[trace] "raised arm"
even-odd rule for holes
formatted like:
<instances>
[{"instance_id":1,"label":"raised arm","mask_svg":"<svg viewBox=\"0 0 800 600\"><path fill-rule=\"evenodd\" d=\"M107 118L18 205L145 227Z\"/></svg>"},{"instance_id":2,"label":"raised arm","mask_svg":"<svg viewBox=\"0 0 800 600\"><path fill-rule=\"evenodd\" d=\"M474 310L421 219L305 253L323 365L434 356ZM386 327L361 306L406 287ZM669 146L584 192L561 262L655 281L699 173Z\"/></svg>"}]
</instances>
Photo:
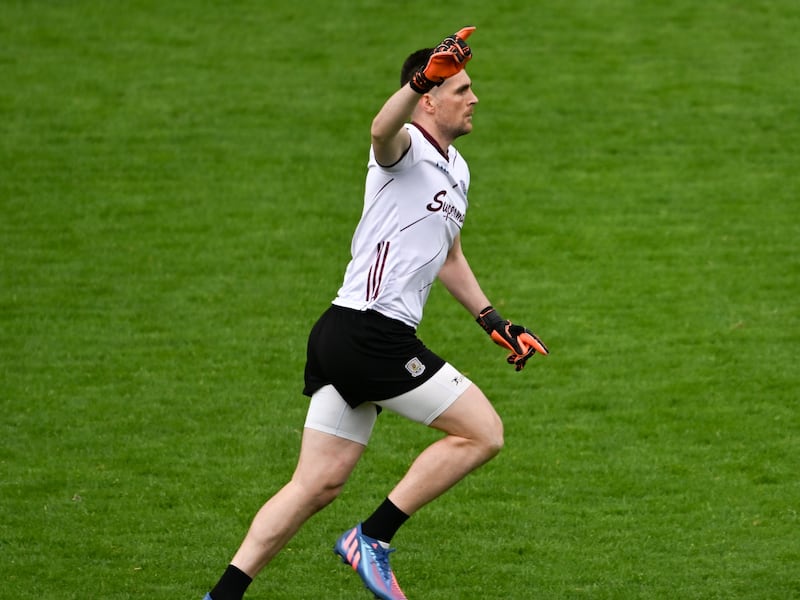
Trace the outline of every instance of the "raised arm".
<instances>
[{"instance_id":1,"label":"raised arm","mask_svg":"<svg viewBox=\"0 0 800 600\"><path fill-rule=\"evenodd\" d=\"M410 120L415 107L422 97L407 84L396 92L388 99L373 120L371 130L372 145L375 158L380 165L389 166L397 162L408 149L411 142L409 134L403 125Z\"/></svg>"},{"instance_id":2,"label":"raised arm","mask_svg":"<svg viewBox=\"0 0 800 600\"><path fill-rule=\"evenodd\" d=\"M387 166L395 164L409 148L411 138L403 126L411 119L415 109L423 96L446 79L460 72L471 58L471 51L466 41L475 29L474 27L465 27L458 32L444 39L431 53L426 62L410 75L410 81L404 85L388 99L373 120L371 130L372 145L376 160L380 165Z\"/></svg>"}]
</instances>

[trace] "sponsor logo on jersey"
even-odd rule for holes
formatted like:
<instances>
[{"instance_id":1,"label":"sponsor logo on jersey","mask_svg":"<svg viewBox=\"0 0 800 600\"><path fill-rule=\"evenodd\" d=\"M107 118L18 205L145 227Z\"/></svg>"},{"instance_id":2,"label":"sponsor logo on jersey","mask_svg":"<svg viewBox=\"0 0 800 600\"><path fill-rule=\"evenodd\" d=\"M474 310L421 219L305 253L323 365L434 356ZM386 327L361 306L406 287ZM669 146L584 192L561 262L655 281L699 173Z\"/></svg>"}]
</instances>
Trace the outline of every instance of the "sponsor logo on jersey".
<instances>
[{"instance_id":1,"label":"sponsor logo on jersey","mask_svg":"<svg viewBox=\"0 0 800 600\"><path fill-rule=\"evenodd\" d=\"M447 201L447 192L443 190L435 195L432 202L426 206L427 210L431 212L441 212L445 218L460 224L464 224L464 216L459 208Z\"/></svg>"},{"instance_id":2,"label":"sponsor logo on jersey","mask_svg":"<svg viewBox=\"0 0 800 600\"><path fill-rule=\"evenodd\" d=\"M425 370L425 365L416 357L414 357L405 364L405 368L413 377L417 377L421 375Z\"/></svg>"}]
</instances>

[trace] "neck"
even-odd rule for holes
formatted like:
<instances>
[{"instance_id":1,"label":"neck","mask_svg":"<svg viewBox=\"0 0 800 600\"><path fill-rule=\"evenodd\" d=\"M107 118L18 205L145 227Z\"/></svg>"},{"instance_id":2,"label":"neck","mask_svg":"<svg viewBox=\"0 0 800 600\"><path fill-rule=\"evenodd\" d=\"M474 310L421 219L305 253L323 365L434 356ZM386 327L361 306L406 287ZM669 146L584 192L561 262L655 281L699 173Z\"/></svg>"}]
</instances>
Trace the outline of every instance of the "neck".
<instances>
[{"instance_id":1,"label":"neck","mask_svg":"<svg viewBox=\"0 0 800 600\"><path fill-rule=\"evenodd\" d=\"M448 149L452 140L444 140L441 134L437 135L437 131L429 126L431 125L413 119L412 124L417 127L426 138L439 152L445 159L449 160Z\"/></svg>"}]
</instances>

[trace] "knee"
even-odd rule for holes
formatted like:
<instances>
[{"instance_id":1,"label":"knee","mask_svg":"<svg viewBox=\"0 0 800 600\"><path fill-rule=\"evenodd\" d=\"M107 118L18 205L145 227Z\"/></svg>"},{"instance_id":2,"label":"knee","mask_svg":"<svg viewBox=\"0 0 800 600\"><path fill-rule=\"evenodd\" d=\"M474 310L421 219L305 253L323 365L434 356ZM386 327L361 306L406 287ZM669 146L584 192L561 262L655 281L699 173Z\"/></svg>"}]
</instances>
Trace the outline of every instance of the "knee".
<instances>
[{"instance_id":1,"label":"knee","mask_svg":"<svg viewBox=\"0 0 800 600\"><path fill-rule=\"evenodd\" d=\"M482 442L483 447L486 454L487 460L491 459L498 455L504 446L504 429L502 421L498 417L495 423L490 426L483 437Z\"/></svg>"},{"instance_id":2,"label":"knee","mask_svg":"<svg viewBox=\"0 0 800 600\"><path fill-rule=\"evenodd\" d=\"M329 485L331 486L326 486L320 489L311 499L312 504L316 510L321 510L330 504L338 497L344 485Z\"/></svg>"},{"instance_id":3,"label":"knee","mask_svg":"<svg viewBox=\"0 0 800 600\"><path fill-rule=\"evenodd\" d=\"M312 478L295 476L293 482L298 488L302 490L301 494L305 499L306 503L316 512L324 508L333 502L340 494L344 486L345 482L337 478L322 475Z\"/></svg>"},{"instance_id":4,"label":"knee","mask_svg":"<svg viewBox=\"0 0 800 600\"><path fill-rule=\"evenodd\" d=\"M504 429L499 417L491 423L486 423L467 440L477 454L480 462L486 462L497 456L504 447Z\"/></svg>"},{"instance_id":5,"label":"knee","mask_svg":"<svg viewBox=\"0 0 800 600\"><path fill-rule=\"evenodd\" d=\"M333 502L340 494L345 483L332 480L322 480L313 483L309 486L305 486L308 501L315 511L321 510Z\"/></svg>"}]
</instances>

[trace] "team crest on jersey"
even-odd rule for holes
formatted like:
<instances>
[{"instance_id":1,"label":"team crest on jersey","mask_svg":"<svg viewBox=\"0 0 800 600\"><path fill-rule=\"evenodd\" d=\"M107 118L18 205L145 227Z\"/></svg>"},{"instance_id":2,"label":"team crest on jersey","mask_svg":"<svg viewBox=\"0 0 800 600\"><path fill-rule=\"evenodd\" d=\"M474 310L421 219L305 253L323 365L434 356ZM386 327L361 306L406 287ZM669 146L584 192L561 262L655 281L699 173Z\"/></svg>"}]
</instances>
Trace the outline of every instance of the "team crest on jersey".
<instances>
[{"instance_id":1,"label":"team crest on jersey","mask_svg":"<svg viewBox=\"0 0 800 600\"><path fill-rule=\"evenodd\" d=\"M413 377L417 377L421 375L425 370L425 365L416 357L414 357L405 364L405 368Z\"/></svg>"}]
</instances>

